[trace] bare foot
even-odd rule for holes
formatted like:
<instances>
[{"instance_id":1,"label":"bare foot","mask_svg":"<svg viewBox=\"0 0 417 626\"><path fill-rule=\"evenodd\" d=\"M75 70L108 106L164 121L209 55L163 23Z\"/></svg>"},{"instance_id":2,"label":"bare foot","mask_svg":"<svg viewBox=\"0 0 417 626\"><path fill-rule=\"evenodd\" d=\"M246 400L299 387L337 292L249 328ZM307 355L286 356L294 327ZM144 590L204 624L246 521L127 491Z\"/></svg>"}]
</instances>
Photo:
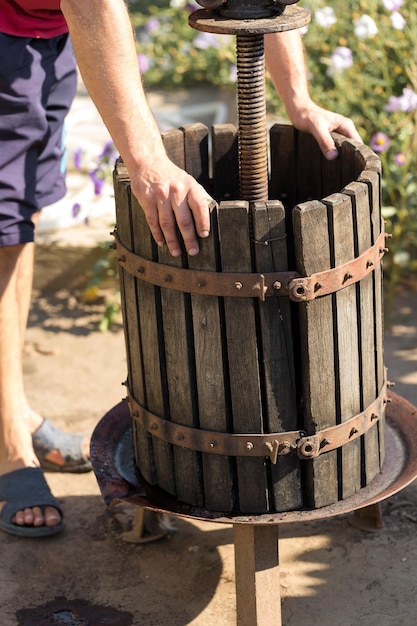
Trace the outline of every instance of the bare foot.
<instances>
[{"instance_id":1,"label":"bare foot","mask_svg":"<svg viewBox=\"0 0 417 626\"><path fill-rule=\"evenodd\" d=\"M3 460L0 464L0 477L16 470L22 469L26 467L38 467L39 463L32 447L30 433L17 429L13 438L12 437L13 445L6 448L2 453L1 457ZM19 526L54 526L61 524L61 516L58 510L52 506L42 507L35 506L17 512L13 517L11 522ZM7 501L6 500L0 500L0 515Z\"/></svg>"},{"instance_id":2,"label":"bare foot","mask_svg":"<svg viewBox=\"0 0 417 626\"><path fill-rule=\"evenodd\" d=\"M61 516L58 510L53 507L43 507L33 506L35 507L25 509L16 513L12 519L12 523L22 527L25 526L30 526L39 527L44 525L49 527L61 524ZM7 502L8 501L0 501L0 515Z\"/></svg>"}]
</instances>

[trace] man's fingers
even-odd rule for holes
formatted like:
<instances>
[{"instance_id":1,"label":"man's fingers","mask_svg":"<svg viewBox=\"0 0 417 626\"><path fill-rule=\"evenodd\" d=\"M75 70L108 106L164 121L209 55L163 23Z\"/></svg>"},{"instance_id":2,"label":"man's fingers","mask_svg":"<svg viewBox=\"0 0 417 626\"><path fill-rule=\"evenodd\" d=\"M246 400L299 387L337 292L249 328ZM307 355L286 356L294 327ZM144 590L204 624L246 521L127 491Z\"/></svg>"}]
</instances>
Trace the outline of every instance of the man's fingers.
<instances>
[{"instance_id":1,"label":"man's fingers","mask_svg":"<svg viewBox=\"0 0 417 626\"><path fill-rule=\"evenodd\" d=\"M334 113L320 107L316 107L312 109L311 114L304 119L304 122L300 129L311 133L315 137L324 156L329 160L337 158L338 152L331 133L336 132L350 139L362 143L362 140L352 120L342 115Z\"/></svg>"},{"instance_id":2,"label":"man's fingers","mask_svg":"<svg viewBox=\"0 0 417 626\"><path fill-rule=\"evenodd\" d=\"M319 146L327 160L334 160L338 155L338 151L330 132L334 131L346 137L362 143L362 139L351 121L345 118L340 118L340 123L331 128L327 125L317 125L313 132L313 134L318 142Z\"/></svg>"},{"instance_id":3,"label":"man's fingers","mask_svg":"<svg viewBox=\"0 0 417 626\"><path fill-rule=\"evenodd\" d=\"M183 240L186 251L191 256L198 254L199 250L198 236L203 238L208 236L210 231L210 211L215 203L202 187L194 181L187 195L178 192L174 193L166 200L158 202L158 223L165 242L172 256L181 256L181 247L178 238L178 230Z\"/></svg>"},{"instance_id":4,"label":"man's fingers","mask_svg":"<svg viewBox=\"0 0 417 626\"><path fill-rule=\"evenodd\" d=\"M354 124L352 120L346 117L342 117L338 126L335 130L341 134L358 142L363 143L363 141Z\"/></svg>"},{"instance_id":5,"label":"man's fingers","mask_svg":"<svg viewBox=\"0 0 417 626\"><path fill-rule=\"evenodd\" d=\"M157 210L159 226L161 233L171 255L177 257L181 255L181 247L178 239L177 230L177 220L175 212L176 207L172 206L172 202L170 198L163 200L158 200L157 205Z\"/></svg>"},{"instance_id":6,"label":"man's fingers","mask_svg":"<svg viewBox=\"0 0 417 626\"><path fill-rule=\"evenodd\" d=\"M192 212L197 234L202 238L208 237L210 230L210 212L216 207L216 203L205 191L201 186L197 189L191 189L187 197L188 204Z\"/></svg>"},{"instance_id":7,"label":"man's fingers","mask_svg":"<svg viewBox=\"0 0 417 626\"><path fill-rule=\"evenodd\" d=\"M156 242L160 246L166 244L172 256L177 257L181 255L182 249L179 239L182 239L187 253L192 256L199 252L198 237L208 237L210 230L210 210L215 203L205 190L195 179L179 168L170 164L163 180L152 171L147 177L151 180L144 185L140 179L132 187L144 211L151 232Z\"/></svg>"}]
</instances>

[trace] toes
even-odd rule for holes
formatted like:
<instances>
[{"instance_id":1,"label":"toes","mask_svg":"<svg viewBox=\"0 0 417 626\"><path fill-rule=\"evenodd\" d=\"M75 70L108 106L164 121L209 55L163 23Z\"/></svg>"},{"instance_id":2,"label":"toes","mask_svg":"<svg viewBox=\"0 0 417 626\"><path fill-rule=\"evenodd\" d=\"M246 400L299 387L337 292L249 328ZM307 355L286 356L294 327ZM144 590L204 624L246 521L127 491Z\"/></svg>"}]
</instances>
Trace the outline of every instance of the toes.
<instances>
[{"instance_id":1,"label":"toes","mask_svg":"<svg viewBox=\"0 0 417 626\"><path fill-rule=\"evenodd\" d=\"M22 511L17 512L12 521L17 525L22 526L32 526L37 527L45 525L46 526L54 526L59 524L61 520L61 517L58 511L52 507L47 507L43 508L39 507L35 507L31 508L27 508Z\"/></svg>"},{"instance_id":2,"label":"toes","mask_svg":"<svg viewBox=\"0 0 417 626\"><path fill-rule=\"evenodd\" d=\"M55 508L51 507L47 507L46 506L44 515L45 523L46 526L53 526L58 525L61 521L61 517L59 513Z\"/></svg>"}]
</instances>

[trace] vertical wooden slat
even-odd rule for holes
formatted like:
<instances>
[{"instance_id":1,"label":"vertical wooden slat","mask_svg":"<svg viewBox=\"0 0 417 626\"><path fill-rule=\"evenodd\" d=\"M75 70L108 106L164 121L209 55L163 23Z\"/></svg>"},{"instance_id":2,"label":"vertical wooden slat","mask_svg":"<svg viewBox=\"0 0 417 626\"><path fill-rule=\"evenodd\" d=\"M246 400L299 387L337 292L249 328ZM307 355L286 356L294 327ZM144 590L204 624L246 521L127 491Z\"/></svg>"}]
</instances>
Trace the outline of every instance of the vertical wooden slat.
<instances>
[{"instance_id":1,"label":"vertical wooden slat","mask_svg":"<svg viewBox=\"0 0 417 626\"><path fill-rule=\"evenodd\" d=\"M213 192L214 198L218 201L238 199L240 195L239 190L238 140L237 130L235 126L230 124L212 126L213 178Z\"/></svg>"},{"instance_id":2,"label":"vertical wooden slat","mask_svg":"<svg viewBox=\"0 0 417 626\"><path fill-rule=\"evenodd\" d=\"M336 292L332 297L334 309L334 319L336 398L337 422L344 422L360 412L359 360L358 343L358 324L356 302L356 288L354 284ZM328 208L331 243L332 266L336 267L354 259L354 237L352 203L350 197L339 193L324 198L323 202ZM342 446L339 452L341 459L341 476L339 476L340 495L343 499L353 494L361 488L361 465L360 440L358 439Z\"/></svg>"},{"instance_id":3,"label":"vertical wooden slat","mask_svg":"<svg viewBox=\"0 0 417 626\"><path fill-rule=\"evenodd\" d=\"M257 345L255 327L256 323L254 303L252 299L244 298L224 297L228 367L229 365L231 403L234 432L247 433L263 433ZM247 201L221 202L218 213L219 230L222 272L236 271L252 272L249 217ZM237 467L239 490L239 507L242 512L266 512L269 507L267 485L266 464L263 458L253 458L237 457Z\"/></svg>"},{"instance_id":4,"label":"vertical wooden slat","mask_svg":"<svg viewBox=\"0 0 417 626\"><path fill-rule=\"evenodd\" d=\"M291 268L295 266L293 236L292 210L297 201L298 196L297 192L295 131L293 126L286 124L274 124L270 130L270 173L269 197L274 200L280 200L283 204L285 208L285 215L287 238L287 252Z\"/></svg>"},{"instance_id":5,"label":"vertical wooden slat","mask_svg":"<svg viewBox=\"0 0 417 626\"><path fill-rule=\"evenodd\" d=\"M121 299L128 372L128 383L139 403L144 404L146 393L144 388L142 344L141 339L137 287L135 278L120 267L119 272L121 291ZM117 162L114 174L114 186L116 206L116 218L118 233L125 245L130 248L134 248L132 221L132 198L128 173L123 163ZM151 437L133 420L133 442L136 460L145 479L152 484L157 481L154 467Z\"/></svg>"},{"instance_id":6,"label":"vertical wooden slat","mask_svg":"<svg viewBox=\"0 0 417 626\"><path fill-rule=\"evenodd\" d=\"M296 131L296 156L298 204L313 199L320 199L322 196L322 178L321 173L322 159L320 149L316 141L311 134Z\"/></svg>"},{"instance_id":7,"label":"vertical wooden slat","mask_svg":"<svg viewBox=\"0 0 417 626\"><path fill-rule=\"evenodd\" d=\"M342 159L340 153L337 158L329 161L321 154L321 198L326 197L326 196L339 191L342 187Z\"/></svg>"},{"instance_id":8,"label":"vertical wooden slat","mask_svg":"<svg viewBox=\"0 0 417 626\"><path fill-rule=\"evenodd\" d=\"M372 274L374 285L374 309L375 323L374 327L375 345L375 361L377 388L379 394L382 387L384 380L383 326L383 302L382 279L382 263L377 266ZM372 240L374 244L381 231L381 210L380 173L377 168L378 163L374 162L374 170L366 170L360 174L359 181L367 183L370 199ZM385 439L384 420L378 424L379 436L380 462L382 467L385 454Z\"/></svg>"},{"instance_id":9,"label":"vertical wooden slat","mask_svg":"<svg viewBox=\"0 0 417 626\"><path fill-rule=\"evenodd\" d=\"M265 397L265 427L268 432L280 432L297 429L297 414L291 312L289 298L270 297L259 303L259 326L258 330L262 352L262 371L264 378L263 386ZM254 248L255 254L256 271L260 273L283 271L288 270L285 229L285 211L280 201L269 201L265 203L258 202L253 205L253 223L255 244ZM297 509L302 506L299 459L294 455L279 456L277 462L270 469L272 483L273 503L270 507L277 511L285 511Z\"/></svg>"},{"instance_id":10,"label":"vertical wooden slat","mask_svg":"<svg viewBox=\"0 0 417 626\"><path fill-rule=\"evenodd\" d=\"M295 132L293 126L286 124L274 124L270 130L270 166L271 170L269 195L271 199L281 200L288 211L296 204L297 198L296 182L295 151Z\"/></svg>"},{"instance_id":11,"label":"vertical wooden slat","mask_svg":"<svg viewBox=\"0 0 417 626\"><path fill-rule=\"evenodd\" d=\"M137 304L140 315L140 329L142 344L144 377L145 385L145 404L149 410L163 418L167 416L168 408L165 379L165 356L164 352L162 323L160 315L160 289L148 283L138 280L137 285L138 297ZM143 257L157 261L156 246L151 235L144 212L133 196L132 201L132 225L135 234L134 243L134 252ZM173 495L176 495L175 478L173 468L172 446L155 437L152 438L158 485ZM131 346L132 351L135 346Z\"/></svg>"},{"instance_id":12,"label":"vertical wooden slat","mask_svg":"<svg viewBox=\"0 0 417 626\"><path fill-rule=\"evenodd\" d=\"M198 428L193 337L191 315L190 296L167 288L161 288L161 304L166 364L166 373L169 397L169 418L175 423ZM175 445L173 447L177 498L195 506L202 506L204 502L201 475L201 465L199 453ZM181 130L163 133L163 142L168 155L175 163L185 167L184 134ZM179 258L172 257L166 246L158 250L159 262L176 267L187 267L185 253Z\"/></svg>"},{"instance_id":13,"label":"vertical wooden slat","mask_svg":"<svg viewBox=\"0 0 417 626\"><path fill-rule=\"evenodd\" d=\"M228 427L225 382L227 377L223 360L222 325L219 298L201 295L191 295L195 355L196 379L198 394L198 407L200 428L220 432L228 432ZM205 505L209 510L229 512L233 510L234 502L233 492L234 486L234 463L230 457L206 454L202 454L202 461ZM208 179L207 138L207 130L202 124L184 127L186 170L201 182ZM208 238L200 240L200 251L198 255L188 259L189 268L210 271L218 271L216 249L218 249L217 215L214 210L211 215L211 233Z\"/></svg>"},{"instance_id":14,"label":"vertical wooden slat","mask_svg":"<svg viewBox=\"0 0 417 626\"><path fill-rule=\"evenodd\" d=\"M378 389L381 389L384 379L384 365L383 342L383 304L382 281L382 266L380 263L373 274L375 281L375 313L376 335L376 365L378 384ZM375 171L365 171L360 175L359 180L370 184L370 189L372 193L372 208L371 213L372 235L372 244L376 241L381 232L381 208L380 185L380 175Z\"/></svg>"},{"instance_id":15,"label":"vertical wooden slat","mask_svg":"<svg viewBox=\"0 0 417 626\"><path fill-rule=\"evenodd\" d=\"M218 298L200 295L191 295L196 367L196 376L198 395L199 422L202 429L221 432L228 432L228 408L226 402L226 393L225 382L227 378L223 356L222 320ZM202 454L205 505L209 510L230 512L234 507L234 463L232 458L213 454ZM189 257L189 267L212 271L216 270L215 236L216 226L215 213L212 213L212 235L200 242L200 254L196 257Z\"/></svg>"},{"instance_id":16,"label":"vertical wooden slat","mask_svg":"<svg viewBox=\"0 0 417 626\"><path fill-rule=\"evenodd\" d=\"M375 362L375 339L374 326L375 322L374 301L374 276L369 274L357 283L358 310L359 318L358 328L360 343L361 400L361 410L365 410L378 395ZM371 219L368 186L364 183L354 182L343 188L343 193L351 197L353 206L356 236L355 249L355 256L359 256L372 246ZM364 464L364 484L369 484L374 477L378 474L380 469L379 453L378 429L375 425L363 438Z\"/></svg>"},{"instance_id":17,"label":"vertical wooden slat","mask_svg":"<svg viewBox=\"0 0 417 626\"><path fill-rule=\"evenodd\" d=\"M356 180L362 169L364 164L364 160L360 150L360 145L340 135L336 140L336 144L339 150L339 159L341 159L342 171L342 175L341 186L343 187L351 182Z\"/></svg>"},{"instance_id":18,"label":"vertical wooden slat","mask_svg":"<svg viewBox=\"0 0 417 626\"><path fill-rule=\"evenodd\" d=\"M209 167L208 144L208 138L209 136L208 129L203 123L196 123L182 127L184 139L185 170L190 174L208 191L209 189Z\"/></svg>"},{"instance_id":19,"label":"vertical wooden slat","mask_svg":"<svg viewBox=\"0 0 417 626\"><path fill-rule=\"evenodd\" d=\"M332 296L328 295L299 305L300 315L300 348L302 363L302 382L305 428L310 433L336 425L336 417L334 364L333 321ZM326 206L318 201L311 201L296 206L293 213L297 268L301 275L309 275L331 268L327 210ZM305 463L307 487L306 504L315 509L338 501L337 451L331 451Z\"/></svg>"}]
</instances>

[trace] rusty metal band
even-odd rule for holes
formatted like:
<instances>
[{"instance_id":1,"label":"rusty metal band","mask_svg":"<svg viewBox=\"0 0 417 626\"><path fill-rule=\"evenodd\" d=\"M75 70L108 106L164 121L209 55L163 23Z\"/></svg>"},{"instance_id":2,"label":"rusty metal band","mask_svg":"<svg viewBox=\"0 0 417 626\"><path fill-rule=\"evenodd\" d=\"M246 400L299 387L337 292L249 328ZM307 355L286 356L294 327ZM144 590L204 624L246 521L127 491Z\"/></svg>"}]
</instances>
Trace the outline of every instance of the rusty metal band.
<instances>
[{"instance_id":1,"label":"rusty metal band","mask_svg":"<svg viewBox=\"0 0 417 626\"><path fill-rule=\"evenodd\" d=\"M311 435L299 430L265 434L241 433L225 433L203 430L178 424L161 418L139 404L129 391L128 400L132 418L150 434L168 443L199 452L227 456L260 457L268 456L274 465L278 457L291 453L296 453L300 459L310 459L340 447L362 436L380 420L384 414L387 398L385 382L379 396L362 412L344 422Z\"/></svg>"},{"instance_id":2,"label":"rusty metal band","mask_svg":"<svg viewBox=\"0 0 417 626\"><path fill-rule=\"evenodd\" d=\"M176 267L151 261L132 252L123 245L116 231L114 231L115 243L119 264L129 273L144 281L154 285L188 293L213 296L250 297L258 297L263 301L266 295L288 295L288 284L292 278L300 275L295 272L280 272L265 274L235 273L225 273Z\"/></svg>"},{"instance_id":3,"label":"rusty metal band","mask_svg":"<svg viewBox=\"0 0 417 626\"><path fill-rule=\"evenodd\" d=\"M116 230L112 233L115 238L115 247L117 251L118 263L130 274L150 284L192 294L228 297L258 297L263 302L267 296L289 296L291 300L298 302L308 301L335 292L359 281L376 268L386 250L385 246L385 233L383 227L381 233L374 245L357 258L341 266L305 277L294 271L267 273L249 273L215 272L176 267L156 262L135 254L123 244Z\"/></svg>"},{"instance_id":4,"label":"rusty metal band","mask_svg":"<svg viewBox=\"0 0 417 626\"><path fill-rule=\"evenodd\" d=\"M307 277L294 278L289 285L289 297L295 301L308 301L318 297L334 293L359 281L365 277L377 267L387 249L385 246L385 239L387 236L384 230L384 223L382 222L381 232L376 241L375 244L358 257L346 263L331 269L313 274Z\"/></svg>"}]
</instances>

